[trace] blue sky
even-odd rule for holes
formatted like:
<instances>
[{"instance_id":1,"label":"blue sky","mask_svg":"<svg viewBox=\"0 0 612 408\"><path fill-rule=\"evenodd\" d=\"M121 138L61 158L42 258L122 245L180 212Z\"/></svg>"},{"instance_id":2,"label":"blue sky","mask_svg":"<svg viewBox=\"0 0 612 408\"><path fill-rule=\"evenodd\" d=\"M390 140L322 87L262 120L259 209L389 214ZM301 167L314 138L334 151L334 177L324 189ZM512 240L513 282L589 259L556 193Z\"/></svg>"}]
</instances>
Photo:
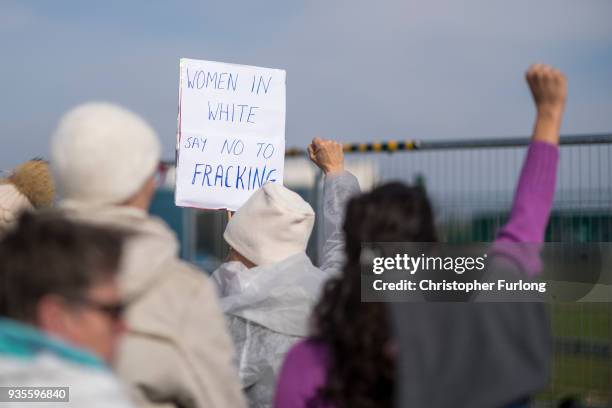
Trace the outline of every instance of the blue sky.
<instances>
[{"instance_id":1,"label":"blue sky","mask_svg":"<svg viewBox=\"0 0 612 408\"><path fill-rule=\"evenodd\" d=\"M174 158L179 58L188 57L287 69L287 146L305 146L315 134L348 142L397 138L428 139L520 135L529 134L534 111L522 75L531 62L545 61L560 67L569 77L569 99L563 133L612 132L612 2L607 0L533 0L497 1L488 0L380 1L343 0L206 2L193 0L125 1L84 2L75 0L53 1L1 0L0 5L0 80L2 84L0 117L1 131L0 169L7 169L30 157L48 155L48 139L62 113L77 104L94 99L119 103L143 115L154 126L163 141L165 158Z\"/></svg>"}]
</instances>

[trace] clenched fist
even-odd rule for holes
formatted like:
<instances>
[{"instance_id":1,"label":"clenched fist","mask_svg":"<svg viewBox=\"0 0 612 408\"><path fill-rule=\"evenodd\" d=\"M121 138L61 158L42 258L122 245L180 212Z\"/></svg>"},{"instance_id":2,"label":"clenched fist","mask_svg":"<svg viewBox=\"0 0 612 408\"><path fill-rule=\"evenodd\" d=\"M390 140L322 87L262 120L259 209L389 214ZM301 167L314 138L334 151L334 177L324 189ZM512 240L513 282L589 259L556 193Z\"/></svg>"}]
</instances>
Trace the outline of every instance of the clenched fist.
<instances>
[{"instance_id":1,"label":"clenched fist","mask_svg":"<svg viewBox=\"0 0 612 408\"><path fill-rule=\"evenodd\" d=\"M311 161L317 165L326 175L343 171L344 169L344 154L341 144L332 140L327 140L316 137L308 147L308 153Z\"/></svg>"},{"instance_id":2,"label":"clenched fist","mask_svg":"<svg viewBox=\"0 0 612 408\"><path fill-rule=\"evenodd\" d=\"M562 115L564 110L567 93L567 80L563 73L556 69L548 65L542 64L534 64L527 70L526 77L528 83L539 115L547 115L559 120Z\"/></svg>"},{"instance_id":3,"label":"clenched fist","mask_svg":"<svg viewBox=\"0 0 612 408\"><path fill-rule=\"evenodd\" d=\"M542 64L534 64L528 70L526 74L526 78L532 94L535 104L537 113L532 140L550 143L555 145L559 143L559 135L567 94L567 81L565 76L558 70L548 65Z\"/></svg>"}]
</instances>

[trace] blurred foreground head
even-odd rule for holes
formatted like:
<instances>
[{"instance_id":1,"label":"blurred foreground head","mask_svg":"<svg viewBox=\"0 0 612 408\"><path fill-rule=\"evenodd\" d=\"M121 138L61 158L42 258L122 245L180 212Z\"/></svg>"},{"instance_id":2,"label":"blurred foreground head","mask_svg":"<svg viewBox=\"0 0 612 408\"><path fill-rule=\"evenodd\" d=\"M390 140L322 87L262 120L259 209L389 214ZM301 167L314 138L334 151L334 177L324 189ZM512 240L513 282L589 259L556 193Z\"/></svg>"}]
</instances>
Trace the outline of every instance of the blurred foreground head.
<instances>
[{"instance_id":1,"label":"blurred foreground head","mask_svg":"<svg viewBox=\"0 0 612 408\"><path fill-rule=\"evenodd\" d=\"M51 166L62 198L92 205L124 204L143 193L152 195L155 188L154 177L159 163L161 147L156 134L146 121L134 113L119 106L107 103L87 103L73 108L62 117L51 141Z\"/></svg>"},{"instance_id":2,"label":"blurred foreground head","mask_svg":"<svg viewBox=\"0 0 612 408\"><path fill-rule=\"evenodd\" d=\"M263 187L254 193L235 213L228 223L223 237L229 245L242 256L255 265L260 266L274 264L294 255L305 252L314 224L315 215L311 206L296 193L276 182L267 182Z\"/></svg>"},{"instance_id":3,"label":"blurred foreground head","mask_svg":"<svg viewBox=\"0 0 612 408\"><path fill-rule=\"evenodd\" d=\"M54 200L55 194L53 182L47 162L39 159L34 159L19 165L10 173L8 177L0 179L0 233L5 231L13 225L21 212L25 210L39 209L51 206Z\"/></svg>"},{"instance_id":4,"label":"blurred foreground head","mask_svg":"<svg viewBox=\"0 0 612 408\"><path fill-rule=\"evenodd\" d=\"M89 351L107 360L111 359L118 337L123 329L121 314L123 308L116 279L121 253L123 234L117 231L73 223L53 213L24 213L19 219L17 225L0 240L0 316L33 325L47 334Z\"/></svg>"}]
</instances>

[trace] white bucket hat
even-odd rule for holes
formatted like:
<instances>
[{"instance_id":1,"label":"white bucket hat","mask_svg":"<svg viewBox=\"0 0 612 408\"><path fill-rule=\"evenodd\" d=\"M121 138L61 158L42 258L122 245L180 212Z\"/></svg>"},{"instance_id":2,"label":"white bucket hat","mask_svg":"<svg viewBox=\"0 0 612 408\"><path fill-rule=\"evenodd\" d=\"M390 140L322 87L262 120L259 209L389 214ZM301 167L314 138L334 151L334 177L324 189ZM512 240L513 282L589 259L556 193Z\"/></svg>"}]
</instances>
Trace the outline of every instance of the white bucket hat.
<instances>
[{"instance_id":1,"label":"white bucket hat","mask_svg":"<svg viewBox=\"0 0 612 408\"><path fill-rule=\"evenodd\" d=\"M311 206L296 193L275 182L268 182L251 196L235 213L228 223L224 233L224 238L229 245L249 260L259 266L277 263L295 254L305 252L310 235L314 224L315 214Z\"/></svg>"}]
</instances>

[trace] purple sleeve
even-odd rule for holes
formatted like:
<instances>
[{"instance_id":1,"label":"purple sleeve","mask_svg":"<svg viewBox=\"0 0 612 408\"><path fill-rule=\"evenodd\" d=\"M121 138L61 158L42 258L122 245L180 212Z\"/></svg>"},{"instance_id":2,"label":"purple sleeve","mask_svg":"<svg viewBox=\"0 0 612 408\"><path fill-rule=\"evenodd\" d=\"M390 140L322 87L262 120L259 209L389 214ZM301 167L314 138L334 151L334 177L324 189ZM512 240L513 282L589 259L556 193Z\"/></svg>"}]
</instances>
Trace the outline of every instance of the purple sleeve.
<instances>
[{"instance_id":1,"label":"purple sleeve","mask_svg":"<svg viewBox=\"0 0 612 408\"><path fill-rule=\"evenodd\" d=\"M274 401L274 408L306 408L310 400L315 397L318 390L325 382L326 372L326 354L323 346L311 340L306 340L298 343L292 347L286 356L279 376Z\"/></svg>"},{"instance_id":2,"label":"purple sleeve","mask_svg":"<svg viewBox=\"0 0 612 408\"><path fill-rule=\"evenodd\" d=\"M493 251L496 256L500 255L517 264L523 272L530 276L536 275L541 269L541 260L539 255L551 209L554 195L559 154L558 146L543 142L532 142L529 147L516 190L509 220L500 230L493 246ZM525 245L515 245L518 243L525 243Z\"/></svg>"}]
</instances>

